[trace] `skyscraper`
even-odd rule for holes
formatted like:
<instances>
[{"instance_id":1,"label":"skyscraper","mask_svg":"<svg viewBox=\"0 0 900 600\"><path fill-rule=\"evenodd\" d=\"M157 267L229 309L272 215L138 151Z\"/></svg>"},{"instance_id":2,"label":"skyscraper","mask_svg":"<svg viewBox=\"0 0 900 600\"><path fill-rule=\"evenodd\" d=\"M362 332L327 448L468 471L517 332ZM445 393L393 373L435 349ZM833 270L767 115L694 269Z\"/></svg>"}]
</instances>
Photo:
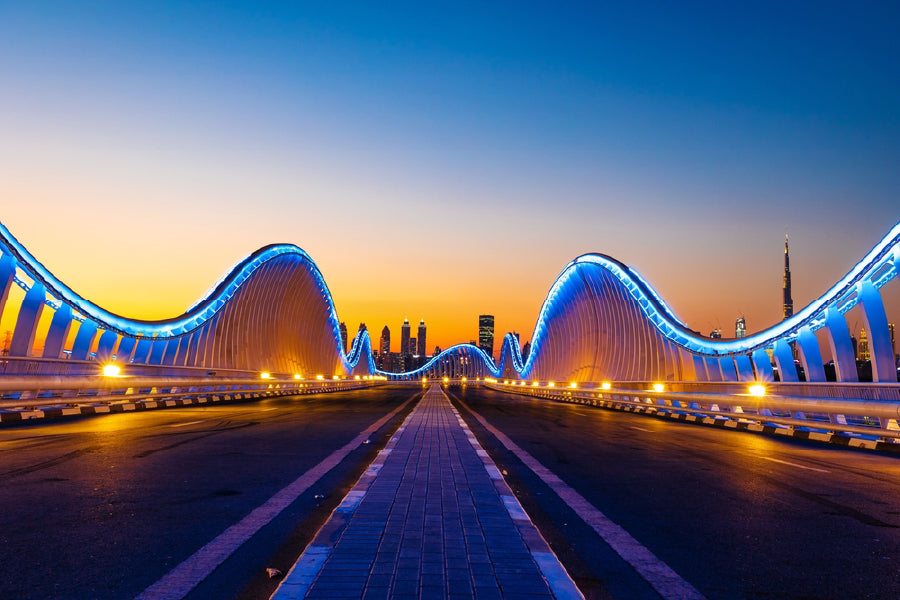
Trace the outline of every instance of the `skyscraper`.
<instances>
[{"instance_id":1,"label":"skyscraper","mask_svg":"<svg viewBox=\"0 0 900 600\"><path fill-rule=\"evenodd\" d=\"M411 356L416 356L416 343L417 341L415 337L411 337L409 340L408 355Z\"/></svg>"},{"instance_id":2,"label":"skyscraper","mask_svg":"<svg viewBox=\"0 0 900 600\"><path fill-rule=\"evenodd\" d=\"M528 356L529 356L531 347L530 342L526 342L522 348L521 353L522 358L523 360L527 360Z\"/></svg>"},{"instance_id":3,"label":"skyscraper","mask_svg":"<svg viewBox=\"0 0 900 600\"><path fill-rule=\"evenodd\" d=\"M405 318L401 328L401 340L400 351L401 357L406 356L409 352L410 328L408 318Z\"/></svg>"},{"instance_id":4,"label":"skyscraper","mask_svg":"<svg viewBox=\"0 0 900 600\"><path fill-rule=\"evenodd\" d=\"M742 338L746 337L746 319L742 316L737 319L735 325L735 338Z\"/></svg>"},{"instance_id":5,"label":"skyscraper","mask_svg":"<svg viewBox=\"0 0 900 600\"><path fill-rule=\"evenodd\" d=\"M494 315L479 315L478 346L486 353L490 356L493 356L494 322Z\"/></svg>"},{"instance_id":6,"label":"skyscraper","mask_svg":"<svg viewBox=\"0 0 900 600\"><path fill-rule=\"evenodd\" d=\"M418 328L416 341L416 354L421 357L426 357L426 326L424 320L425 319L421 319Z\"/></svg>"},{"instance_id":7,"label":"skyscraper","mask_svg":"<svg viewBox=\"0 0 900 600\"><path fill-rule=\"evenodd\" d=\"M381 335L379 343L379 350L382 355L386 355L390 353L390 331L387 325L383 329Z\"/></svg>"},{"instance_id":8,"label":"skyscraper","mask_svg":"<svg viewBox=\"0 0 900 600\"><path fill-rule=\"evenodd\" d=\"M342 343L342 347L345 354L347 353L348 343L348 333L346 325L344 322L340 322L340 332Z\"/></svg>"},{"instance_id":9,"label":"skyscraper","mask_svg":"<svg viewBox=\"0 0 900 600\"><path fill-rule=\"evenodd\" d=\"M791 294L791 277L789 263L789 253L788 236L787 233L785 237L784 256L783 296L783 319L787 319L793 315L793 302Z\"/></svg>"},{"instance_id":10,"label":"skyscraper","mask_svg":"<svg viewBox=\"0 0 900 600\"><path fill-rule=\"evenodd\" d=\"M871 355L867 338L867 333L864 327L860 330L860 334L858 344L858 356L857 360L863 361L867 361L871 360Z\"/></svg>"}]
</instances>

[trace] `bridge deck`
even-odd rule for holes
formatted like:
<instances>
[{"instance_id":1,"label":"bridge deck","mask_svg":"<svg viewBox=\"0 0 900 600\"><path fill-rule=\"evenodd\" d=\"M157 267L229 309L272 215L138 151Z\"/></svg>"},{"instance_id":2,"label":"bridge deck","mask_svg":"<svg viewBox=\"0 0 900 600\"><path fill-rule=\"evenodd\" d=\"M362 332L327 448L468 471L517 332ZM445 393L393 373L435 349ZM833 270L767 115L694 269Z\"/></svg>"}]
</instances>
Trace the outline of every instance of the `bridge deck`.
<instances>
[{"instance_id":1,"label":"bridge deck","mask_svg":"<svg viewBox=\"0 0 900 600\"><path fill-rule=\"evenodd\" d=\"M521 598L526 599L581 598L581 594L522 509L495 466L438 386L432 386L294 565L272 598L278 600L305 598Z\"/></svg>"}]
</instances>

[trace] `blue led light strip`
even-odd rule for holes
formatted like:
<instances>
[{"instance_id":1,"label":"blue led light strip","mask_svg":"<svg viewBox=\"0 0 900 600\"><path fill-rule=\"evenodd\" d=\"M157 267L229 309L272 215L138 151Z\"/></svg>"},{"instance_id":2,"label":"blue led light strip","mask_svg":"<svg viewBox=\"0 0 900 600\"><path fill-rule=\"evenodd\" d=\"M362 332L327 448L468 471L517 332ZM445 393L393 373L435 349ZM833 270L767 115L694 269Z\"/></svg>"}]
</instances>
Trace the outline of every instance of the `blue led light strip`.
<instances>
[{"instance_id":1,"label":"blue led light strip","mask_svg":"<svg viewBox=\"0 0 900 600\"><path fill-rule=\"evenodd\" d=\"M772 346L777 339L794 340L801 327L807 326L814 330L823 325L825 309L834 307L844 314L856 304L855 292L860 283L870 280L878 289L896 276L900 267L900 224L897 224L870 252L827 292L790 318L754 335L734 340L713 340L687 328L649 284L637 272L611 257L600 254L587 254L577 257L564 268L552 285L544 301L532 335L532 351L524 362L517 340L509 333L504 338L499 366L481 349L470 344L461 344L447 349L420 368L401 375L416 376L425 372L443 358L459 353L478 358L494 377L503 372L506 350L510 354L513 370L526 377L538 356L547 329L550 310L567 281L585 268L600 267L616 277L637 302L643 313L671 342L696 354L704 356L723 356L749 353L755 350ZM286 254L296 255L305 267L309 268L329 307L329 318L339 356L346 369L354 369L365 355L369 373L390 374L375 369L372 358L370 337L367 331L358 332L348 353L343 353L336 309L330 292L320 271L306 252L294 245L284 244L266 246L247 257L226 274L211 290L181 316L166 320L148 321L126 318L112 313L81 297L54 276L21 245L0 222L0 249L12 255L16 262L31 278L44 284L49 294L70 305L75 312L97 322L100 327L133 337L163 339L183 335L203 325L232 298L241 285L267 261ZM27 290L29 284L17 276L15 282ZM47 305L58 309L58 302L48 298Z\"/></svg>"}]
</instances>

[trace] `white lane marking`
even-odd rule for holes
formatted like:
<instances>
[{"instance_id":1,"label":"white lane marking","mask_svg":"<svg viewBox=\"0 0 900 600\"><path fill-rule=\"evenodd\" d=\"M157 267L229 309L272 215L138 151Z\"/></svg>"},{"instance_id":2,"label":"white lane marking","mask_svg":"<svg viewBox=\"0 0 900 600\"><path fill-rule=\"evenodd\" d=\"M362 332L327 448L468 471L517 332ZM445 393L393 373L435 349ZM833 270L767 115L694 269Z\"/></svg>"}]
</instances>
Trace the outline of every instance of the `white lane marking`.
<instances>
[{"instance_id":1,"label":"white lane marking","mask_svg":"<svg viewBox=\"0 0 900 600\"><path fill-rule=\"evenodd\" d=\"M666 600L707 600L701 593L628 533L625 529L613 522L587 500L504 434L492 426L480 415L460 400L461 404L510 451L512 452L578 514L581 519L592 528Z\"/></svg>"},{"instance_id":2,"label":"white lane marking","mask_svg":"<svg viewBox=\"0 0 900 600\"><path fill-rule=\"evenodd\" d=\"M630 426L631 429L639 430L641 431L653 433L653 431L651 430L635 426Z\"/></svg>"},{"instance_id":3,"label":"white lane marking","mask_svg":"<svg viewBox=\"0 0 900 600\"><path fill-rule=\"evenodd\" d=\"M137 596L134 600L180 600L226 560L229 556L292 503L304 492L344 459L347 455L409 404L410 399L368 427L347 444L330 455L254 510L236 524L227 529Z\"/></svg>"},{"instance_id":4,"label":"white lane marking","mask_svg":"<svg viewBox=\"0 0 900 600\"><path fill-rule=\"evenodd\" d=\"M807 470L823 473L829 473L830 471L822 469L806 466L799 464L791 462L763 456L758 456L758 458L769 461L791 466Z\"/></svg>"},{"instance_id":5,"label":"white lane marking","mask_svg":"<svg viewBox=\"0 0 900 600\"><path fill-rule=\"evenodd\" d=\"M168 426L174 428L177 427L182 427L197 424L204 423L204 421L202 420L199 420L195 421L180 423L170 425Z\"/></svg>"}]
</instances>

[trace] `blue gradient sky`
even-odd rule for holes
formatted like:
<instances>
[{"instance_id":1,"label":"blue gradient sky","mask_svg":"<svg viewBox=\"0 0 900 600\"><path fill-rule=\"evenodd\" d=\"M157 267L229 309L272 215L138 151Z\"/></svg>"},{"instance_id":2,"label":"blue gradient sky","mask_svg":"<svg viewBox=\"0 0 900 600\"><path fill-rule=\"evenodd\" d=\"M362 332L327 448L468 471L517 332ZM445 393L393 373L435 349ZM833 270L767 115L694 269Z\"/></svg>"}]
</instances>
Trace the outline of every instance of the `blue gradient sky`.
<instances>
[{"instance_id":1,"label":"blue gradient sky","mask_svg":"<svg viewBox=\"0 0 900 600\"><path fill-rule=\"evenodd\" d=\"M887 3L676 3L598 3L388 4L330 2L323 6L288 3L0 3L0 218L39 259L82 294L125 315L156 319L180 313L241 256L268 242L296 242L316 259L351 330L362 320L377 333L387 323L397 337L403 316L429 323L429 347L472 339L479 311L495 313L499 331L516 329L528 339L546 291L568 260L584 252L603 251L639 269L689 325L706 333L717 325L729 332L741 312L754 332L780 319L782 235L791 232L795 303L799 309L842 275L900 219L900 77L900 9Z\"/></svg>"}]
</instances>

